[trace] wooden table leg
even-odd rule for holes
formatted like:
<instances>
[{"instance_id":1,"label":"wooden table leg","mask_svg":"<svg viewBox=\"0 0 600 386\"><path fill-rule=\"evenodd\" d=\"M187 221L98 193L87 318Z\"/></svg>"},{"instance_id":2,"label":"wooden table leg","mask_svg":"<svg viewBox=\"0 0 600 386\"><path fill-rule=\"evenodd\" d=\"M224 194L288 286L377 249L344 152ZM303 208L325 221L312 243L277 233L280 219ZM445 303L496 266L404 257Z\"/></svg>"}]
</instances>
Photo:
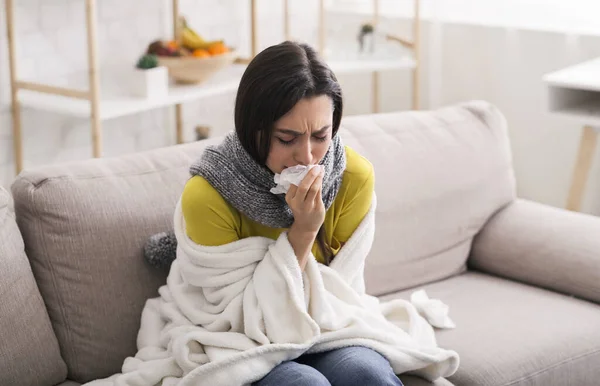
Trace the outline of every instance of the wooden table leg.
<instances>
[{"instance_id":1,"label":"wooden table leg","mask_svg":"<svg viewBox=\"0 0 600 386\"><path fill-rule=\"evenodd\" d=\"M579 211L580 209L588 177L590 171L596 148L598 132L592 126L585 126L581 138L575 168L573 173L571 186L567 203L567 210Z\"/></svg>"}]
</instances>

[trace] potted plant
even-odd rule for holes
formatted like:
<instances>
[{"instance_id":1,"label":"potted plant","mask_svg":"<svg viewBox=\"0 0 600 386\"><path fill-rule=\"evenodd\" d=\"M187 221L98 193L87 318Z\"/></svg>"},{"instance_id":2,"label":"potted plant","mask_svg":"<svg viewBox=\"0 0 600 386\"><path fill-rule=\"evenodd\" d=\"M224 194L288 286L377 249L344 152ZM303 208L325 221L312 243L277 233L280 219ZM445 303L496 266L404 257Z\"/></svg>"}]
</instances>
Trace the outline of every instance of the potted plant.
<instances>
[{"instance_id":1,"label":"potted plant","mask_svg":"<svg viewBox=\"0 0 600 386\"><path fill-rule=\"evenodd\" d=\"M133 76L133 92L135 96L146 98L155 98L165 96L168 92L168 71L166 67L160 66L156 55L150 54L144 54L138 61Z\"/></svg>"}]
</instances>

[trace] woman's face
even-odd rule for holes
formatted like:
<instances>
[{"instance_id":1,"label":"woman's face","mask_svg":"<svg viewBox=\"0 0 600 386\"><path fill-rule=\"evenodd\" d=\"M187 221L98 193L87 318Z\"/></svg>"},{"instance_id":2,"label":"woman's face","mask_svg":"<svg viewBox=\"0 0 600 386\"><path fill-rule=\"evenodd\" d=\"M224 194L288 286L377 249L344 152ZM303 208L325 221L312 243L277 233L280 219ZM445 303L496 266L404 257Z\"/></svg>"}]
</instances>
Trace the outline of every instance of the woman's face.
<instances>
[{"instance_id":1,"label":"woman's face","mask_svg":"<svg viewBox=\"0 0 600 386\"><path fill-rule=\"evenodd\" d=\"M275 122L271 140L271 144L266 163L267 167L274 173L279 173L286 168L298 165L309 165L318 164L329 148L332 138L333 102L327 95L301 99L288 113Z\"/></svg>"}]
</instances>

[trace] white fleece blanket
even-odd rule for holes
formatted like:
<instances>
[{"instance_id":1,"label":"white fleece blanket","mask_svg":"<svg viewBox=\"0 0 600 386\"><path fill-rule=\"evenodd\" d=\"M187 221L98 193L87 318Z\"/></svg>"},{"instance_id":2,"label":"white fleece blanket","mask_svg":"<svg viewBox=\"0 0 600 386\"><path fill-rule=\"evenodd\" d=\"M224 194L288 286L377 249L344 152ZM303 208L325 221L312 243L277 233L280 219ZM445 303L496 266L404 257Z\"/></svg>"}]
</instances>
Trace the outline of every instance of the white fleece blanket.
<instances>
[{"instance_id":1,"label":"white fleece blanket","mask_svg":"<svg viewBox=\"0 0 600 386\"><path fill-rule=\"evenodd\" d=\"M359 345L372 348L387 358L396 373L412 373L429 380L452 375L457 369L459 361L457 352L437 347L433 328L418 312L410 302L399 299L384 303L365 293L363 274L365 260L373 242L375 199L370 211L349 241L345 244L329 267L311 258L302 273L285 231L276 241L260 237L247 238L219 247L198 246L187 237L179 202L174 217L179 249L166 283L159 290L160 297L148 300L142 314L137 354L125 360L121 373L87 384L95 386L222 386L248 385L261 378L281 362L294 359L304 353L319 352L346 346Z\"/></svg>"}]
</instances>

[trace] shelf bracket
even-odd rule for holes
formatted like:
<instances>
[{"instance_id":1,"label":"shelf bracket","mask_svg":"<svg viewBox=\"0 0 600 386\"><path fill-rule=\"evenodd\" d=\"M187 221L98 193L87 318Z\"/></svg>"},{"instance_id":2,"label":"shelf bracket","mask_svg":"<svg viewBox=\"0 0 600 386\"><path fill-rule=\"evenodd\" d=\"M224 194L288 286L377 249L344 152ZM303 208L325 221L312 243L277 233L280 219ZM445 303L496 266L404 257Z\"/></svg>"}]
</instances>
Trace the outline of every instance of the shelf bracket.
<instances>
[{"instance_id":1,"label":"shelf bracket","mask_svg":"<svg viewBox=\"0 0 600 386\"><path fill-rule=\"evenodd\" d=\"M54 86L30 82L16 81L16 85L17 89L26 90L51 94L59 95L67 97L88 100L91 98L91 94L89 91L85 91Z\"/></svg>"},{"instance_id":2,"label":"shelf bracket","mask_svg":"<svg viewBox=\"0 0 600 386\"><path fill-rule=\"evenodd\" d=\"M390 34L386 34L386 39L392 41L399 43L403 46L411 49L415 48L415 43L408 40L395 35Z\"/></svg>"}]
</instances>

